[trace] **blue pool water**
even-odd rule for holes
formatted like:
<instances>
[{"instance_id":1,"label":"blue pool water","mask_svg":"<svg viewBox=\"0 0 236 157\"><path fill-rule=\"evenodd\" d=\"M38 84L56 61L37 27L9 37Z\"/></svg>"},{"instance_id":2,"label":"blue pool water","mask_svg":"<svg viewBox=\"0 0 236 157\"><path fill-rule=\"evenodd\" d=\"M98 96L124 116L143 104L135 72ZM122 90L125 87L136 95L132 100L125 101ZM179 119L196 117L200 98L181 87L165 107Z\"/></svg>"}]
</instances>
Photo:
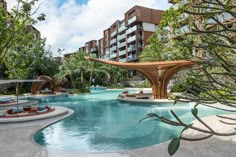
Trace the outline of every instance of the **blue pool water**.
<instances>
[{"instance_id":1,"label":"blue pool water","mask_svg":"<svg viewBox=\"0 0 236 157\"><path fill-rule=\"evenodd\" d=\"M172 138L177 136L181 129L182 128L173 127L153 120L145 121L139 123L140 119L144 118L147 113L157 113L166 117L173 118L170 113L170 109L172 109L186 122L191 122L193 118L190 113L191 106L187 104L179 104L174 107L170 104L166 105L160 105L140 103L130 103L120 102L116 100L117 95L122 91L105 91L107 92L96 94L87 94L76 96L65 96L42 98L39 102L44 105L50 104L51 105L63 106L74 110L74 114L69 117L43 129L34 135L34 140L39 144L50 148L54 148L62 150L76 150L84 152L106 152L139 148L161 143L171 139ZM218 114L222 112L204 107L199 110L201 116L212 115Z\"/></svg>"}]
</instances>

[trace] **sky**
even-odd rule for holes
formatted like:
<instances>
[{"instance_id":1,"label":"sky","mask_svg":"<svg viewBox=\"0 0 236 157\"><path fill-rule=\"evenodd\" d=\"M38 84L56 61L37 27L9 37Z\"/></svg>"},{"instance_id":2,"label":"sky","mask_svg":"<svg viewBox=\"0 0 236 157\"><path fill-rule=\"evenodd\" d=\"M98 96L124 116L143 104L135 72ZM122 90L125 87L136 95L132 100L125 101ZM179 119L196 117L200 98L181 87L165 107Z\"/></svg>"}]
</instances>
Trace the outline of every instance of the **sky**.
<instances>
[{"instance_id":1,"label":"sky","mask_svg":"<svg viewBox=\"0 0 236 157\"><path fill-rule=\"evenodd\" d=\"M79 47L84 46L85 42L92 40L97 40L102 38L103 29L104 30L110 27L116 20L120 20L124 18L124 13L134 6L138 5L155 9L164 10L168 9L169 5L167 0L40 0L36 5L40 7L36 14L45 13L46 15L46 20L35 25L35 27L41 32L41 36L46 38L47 48L49 44L54 56L58 56L63 54L70 53L77 51ZM8 4L8 11L16 4L16 0L6 0ZM58 48L65 50L60 54L57 53Z\"/></svg>"}]
</instances>

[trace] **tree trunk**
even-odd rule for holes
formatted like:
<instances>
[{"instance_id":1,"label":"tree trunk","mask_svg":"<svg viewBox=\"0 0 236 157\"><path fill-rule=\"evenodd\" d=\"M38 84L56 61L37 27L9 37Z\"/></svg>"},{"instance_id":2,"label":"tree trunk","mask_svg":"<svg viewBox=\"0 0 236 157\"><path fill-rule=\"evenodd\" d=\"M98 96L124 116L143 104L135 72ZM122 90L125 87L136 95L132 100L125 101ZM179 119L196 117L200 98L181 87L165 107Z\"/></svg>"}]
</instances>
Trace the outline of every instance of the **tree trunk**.
<instances>
[{"instance_id":1,"label":"tree trunk","mask_svg":"<svg viewBox=\"0 0 236 157\"><path fill-rule=\"evenodd\" d=\"M84 79L83 76L83 71L81 71L81 76L80 80L81 78L81 83L85 82L82 80Z\"/></svg>"},{"instance_id":2,"label":"tree trunk","mask_svg":"<svg viewBox=\"0 0 236 157\"><path fill-rule=\"evenodd\" d=\"M70 74L70 78L72 83L73 88L76 88L75 85L72 74Z\"/></svg>"},{"instance_id":3,"label":"tree trunk","mask_svg":"<svg viewBox=\"0 0 236 157\"><path fill-rule=\"evenodd\" d=\"M88 90L90 88L92 80L93 71L91 71L90 74L89 82L88 86Z\"/></svg>"}]
</instances>

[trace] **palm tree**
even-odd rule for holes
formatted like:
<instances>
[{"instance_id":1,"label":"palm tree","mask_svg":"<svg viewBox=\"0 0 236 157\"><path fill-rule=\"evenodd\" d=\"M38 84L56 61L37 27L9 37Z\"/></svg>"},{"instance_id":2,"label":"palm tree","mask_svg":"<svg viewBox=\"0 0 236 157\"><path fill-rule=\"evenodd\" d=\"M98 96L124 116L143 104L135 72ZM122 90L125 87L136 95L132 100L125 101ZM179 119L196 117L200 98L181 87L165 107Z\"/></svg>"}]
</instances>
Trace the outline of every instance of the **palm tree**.
<instances>
[{"instance_id":1,"label":"palm tree","mask_svg":"<svg viewBox=\"0 0 236 157\"><path fill-rule=\"evenodd\" d=\"M88 88L90 87L92 82L93 76L98 76L100 74L104 74L109 80L110 78L110 76L107 66L104 65L100 63L92 61L89 61L87 60L84 65L85 65L85 73L88 74L89 74Z\"/></svg>"},{"instance_id":2,"label":"palm tree","mask_svg":"<svg viewBox=\"0 0 236 157\"><path fill-rule=\"evenodd\" d=\"M112 83L116 84L117 86L117 83L125 78L125 73L126 75L127 70L124 69L116 66L109 65L108 67L109 71L109 72L111 76Z\"/></svg>"},{"instance_id":3,"label":"palm tree","mask_svg":"<svg viewBox=\"0 0 236 157\"><path fill-rule=\"evenodd\" d=\"M74 73L77 73L78 71L78 66L75 61L77 61L72 57L68 58L66 58L63 62L61 66L59 68L59 73L54 76L59 80L63 80L66 76L69 76L70 79L72 84L73 88L77 88L75 86L74 78L73 77Z\"/></svg>"},{"instance_id":4,"label":"palm tree","mask_svg":"<svg viewBox=\"0 0 236 157\"><path fill-rule=\"evenodd\" d=\"M87 60L83 57L87 55L86 54L85 52L80 52L78 53L77 53L74 55L73 56L75 60L78 67L77 67L78 69L77 70L80 74L80 80L82 84L84 81L84 74L86 67L85 67Z\"/></svg>"}]
</instances>

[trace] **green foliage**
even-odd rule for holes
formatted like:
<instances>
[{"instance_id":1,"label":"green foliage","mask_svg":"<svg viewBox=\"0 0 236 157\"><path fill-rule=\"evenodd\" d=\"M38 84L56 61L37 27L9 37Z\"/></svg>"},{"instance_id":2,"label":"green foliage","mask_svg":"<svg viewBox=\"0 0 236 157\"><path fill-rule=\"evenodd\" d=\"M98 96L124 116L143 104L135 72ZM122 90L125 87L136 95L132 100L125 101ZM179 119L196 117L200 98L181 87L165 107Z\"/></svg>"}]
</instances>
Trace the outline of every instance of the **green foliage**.
<instances>
[{"instance_id":1,"label":"green foliage","mask_svg":"<svg viewBox=\"0 0 236 157\"><path fill-rule=\"evenodd\" d=\"M120 84L121 81L124 81L127 75L127 70L126 70L123 68L122 68L115 66L109 65L107 66L108 70L108 71L110 75L110 79L108 83L107 81L107 86L111 87L112 88L118 88L123 87Z\"/></svg>"},{"instance_id":2,"label":"green foliage","mask_svg":"<svg viewBox=\"0 0 236 157\"><path fill-rule=\"evenodd\" d=\"M169 144L168 147L168 152L170 156L171 156L176 153L176 152L179 148L180 144L180 138L178 137L174 138L173 138Z\"/></svg>"},{"instance_id":3,"label":"green foliage","mask_svg":"<svg viewBox=\"0 0 236 157\"><path fill-rule=\"evenodd\" d=\"M78 94L78 95L82 93L79 89L72 89L68 91L70 95L71 94Z\"/></svg>"},{"instance_id":4,"label":"green foliage","mask_svg":"<svg viewBox=\"0 0 236 157\"><path fill-rule=\"evenodd\" d=\"M168 27L175 28L178 23L178 17L180 16L181 12L180 13L177 9L176 11L173 7L171 7L163 13L162 18L159 25L160 29L162 30L166 27Z\"/></svg>"},{"instance_id":5,"label":"green foliage","mask_svg":"<svg viewBox=\"0 0 236 157\"><path fill-rule=\"evenodd\" d=\"M135 85L135 87L140 88L151 88L151 85L149 81L145 80L144 82L139 84Z\"/></svg>"},{"instance_id":6,"label":"green foliage","mask_svg":"<svg viewBox=\"0 0 236 157\"><path fill-rule=\"evenodd\" d=\"M71 82L73 88L77 88L81 89L81 91L88 91L89 88L93 82L94 79L94 84L97 84L102 83L99 85L105 85L106 80L108 80L111 78L110 71L109 71L111 67L97 62L87 60L83 57L88 54L82 52L78 52L68 58L64 59L61 66L59 68L59 73L56 74L55 77L60 80L64 78L64 77L68 77ZM117 75L114 75L113 80L117 81L118 80L120 79L118 71L117 70ZM76 80L76 84L75 82L74 80ZM86 90L85 89L86 86Z\"/></svg>"},{"instance_id":7,"label":"green foliage","mask_svg":"<svg viewBox=\"0 0 236 157\"><path fill-rule=\"evenodd\" d=\"M197 108L193 108L191 111L193 115L197 116L198 112L198 109Z\"/></svg>"},{"instance_id":8,"label":"green foliage","mask_svg":"<svg viewBox=\"0 0 236 157\"><path fill-rule=\"evenodd\" d=\"M39 58L37 59L34 65L32 65L31 69L30 74L34 74L45 75L52 77L59 72L59 65L60 67L62 60L61 62L61 58L55 58L52 56L52 52L50 52L50 48L48 51L44 50L44 54Z\"/></svg>"},{"instance_id":9,"label":"green foliage","mask_svg":"<svg viewBox=\"0 0 236 157\"><path fill-rule=\"evenodd\" d=\"M72 87L75 88L74 75L75 73L79 72L79 71L75 58L71 57L67 58L64 59L62 64L59 68L59 74L58 72L55 76L58 80L62 80L67 76L69 76L70 80L72 83Z\"/></svg>"},{"instance_id":10,"label":"green foliage","mask_svg":"<svg viewBox=\"0 0 236 157\"><path fill-rule=\"evenodd\" d=\"M170 59L171 55L170 57L169 48L171 48L167 45L168 39L167 37L163 38L164 34L166 35L166 33L163 33L163 36L160 36L160 29L156 29L158 30L150 36L148 40L149 43L142 52L140 56L140 60L144 62L150 62L161 61Z\"/></svg>"},{"instance_id":11,"label":"green foliage","mask_svg":"<svg viewBox=\"0 0 236 157\"><path fill-rule=\"evenodd\" d=\"M175 83L172 87L171 85L171 92L182 92L186 91L186 90L188 86L189 85L183 82L179 82Z\"/></svg>"},{"instance_id":12,"label":"green foliage","mask_svg":"<svg viewBox=\"0 0 236 157\"><path fill-rule=\"evenodd\" d=\"M207 99L212 99L212 97L219 97L219 96L224 99L228 100L232 100L232 102L236 102L236 96L231 94L231 89L227 88L219 90L210 90L206 92L203 92L199 94L199 97ZM233 88L235 88L234 86Z\"/></svg>"},{"instance_id":13,"label":"green foliage","mask_svg":"<svg viewBox=\"0 0 236 157\"><path fill-rule=\"evenodd\" d=\"M43 48L45 41L40 39L39 33L34 29L33 25L45 18L45 14L42 14L35 18L33 17L35 13L32 9L35 4L36 0L31 0L29 1L23 0L17 2L17 7L14 7L10 13L9 13L1 7L0 10L0 51L0 64L5 64L7 69L6 73L8 74L9 78L27 78L30 72L30 68L36 63L38 58L40 58L43 54Z\"/></svg>"},{"instance_id":14,"label":"green foliage","mask_svg":"<svg viewBox=\"0 0 236 157\"><path fill-rule=\"evenodd\" d=\"M121 84L110 84L109 83L108 88L113 89L123 89L125 87Z\"/></svg>"}]
</instances>

